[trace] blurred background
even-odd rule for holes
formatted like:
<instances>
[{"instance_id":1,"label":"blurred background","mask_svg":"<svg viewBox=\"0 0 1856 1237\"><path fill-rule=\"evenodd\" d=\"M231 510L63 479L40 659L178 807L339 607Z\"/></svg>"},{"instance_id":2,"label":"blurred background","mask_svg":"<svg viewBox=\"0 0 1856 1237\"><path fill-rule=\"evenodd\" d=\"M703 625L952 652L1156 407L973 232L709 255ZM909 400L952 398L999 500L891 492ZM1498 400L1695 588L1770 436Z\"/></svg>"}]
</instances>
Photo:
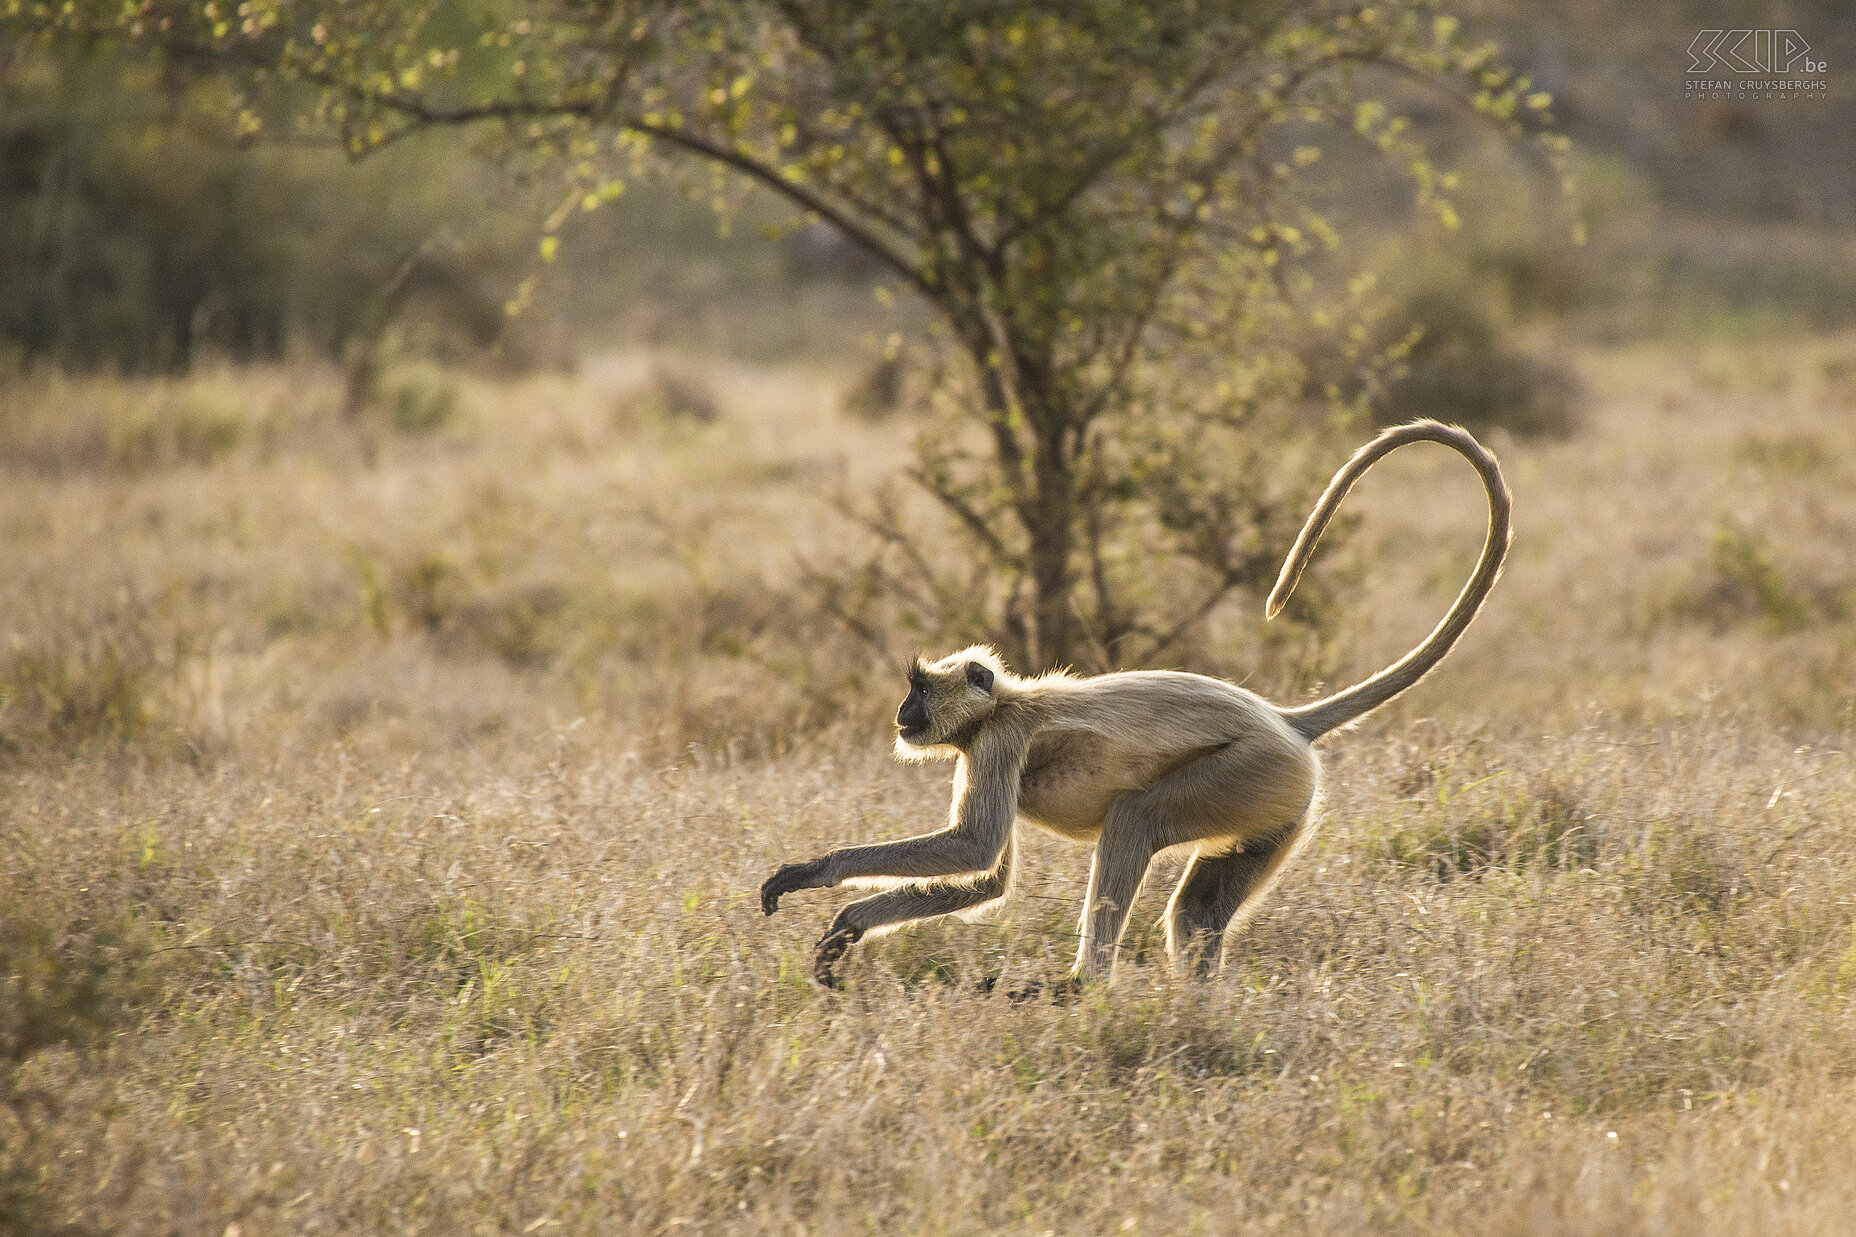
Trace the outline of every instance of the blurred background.
<instances>
[{"instance_id":1,"label":"blurred background","mask_svg":"<svg viewBox=\"0 0 1856 1237\"><path fill-rule=\"evenodd\" d=\"M103 46L38 45L18 39L0 49L0 339L9 365L142 374L179 372L200 361L343 360L361 338L386 332L382 356L525 370L629 348L661 348L746 359L843 358L845 347L869 346L871 264L822 225L775 240L764 233L791 220L785 207L751 192L719 235L709 185L638 184L604 210L572 223L560 262L540 271L534 244L555 188L447 133L425 133L361 160L288 135L239 144L198 83ZM1574 139L1588 243L1576 248L1539 199L1557 191L1535 162L1495 146L1470 117L1437 105L1414 116L1444 160L1470 172L1461 234L1409 237L1408 190L1355 166L1340 166L1323 193L1344 217L1384 218L1411 248L1387 263L1402 317L1426 326L1435 352L1492 346L1518 329L1547 323L1569 340L1619 340L1843 326L1852 310L1854 104L1832 68L1828 97L1771 102L1685 99L1689 41L1706 27L1798 28L1832 67L1846 62L1856 27L1837 3L1741 4L1670 0L1625 6L1580 0L1547 8L1483 0L1459 8L1553 99L1560 128ZM534 299L516 319L502 309L531 276Z\"/></svg>"}]
</instances>

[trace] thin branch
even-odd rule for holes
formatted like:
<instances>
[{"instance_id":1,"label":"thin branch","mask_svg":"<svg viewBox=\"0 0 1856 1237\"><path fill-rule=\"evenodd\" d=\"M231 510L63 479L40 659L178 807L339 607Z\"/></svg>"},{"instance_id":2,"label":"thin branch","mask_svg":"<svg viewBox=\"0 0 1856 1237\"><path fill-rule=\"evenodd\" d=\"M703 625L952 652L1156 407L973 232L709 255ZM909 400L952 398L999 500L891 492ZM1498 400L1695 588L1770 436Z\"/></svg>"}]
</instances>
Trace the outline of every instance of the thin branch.
<instances>
[{"instance_id":1,"label":"thin branch","mask_svg":"<svg viewBox=\"0 0 1856 1237\"><path fill-rule=\"evenodd\" d=\"M901 528L893 513L885 510L880 519L861 512L847 500L833 504L840 515L877 538L881 543L893 547L903 554L913 570L912 580L929 586L926 593L906 587L898 580L891 585L893 592L905 595L914 591L913 601L918 606L944 609L945 605L936 588L934 571L916 544ZM873 564L873 570L882 570Z\"/></svg>"},{"instance_id":2,"label":"thin branch","mask_svg":"<svg viewBox=\"0 0 1856 1237\"><path fill-rule=\"evenodd\" d=\"M846 608L841 602L839 585L841 577L832 575L817 568L802 556L796 555L795 559L801 579L814 588L824 609L848 630L878 654L886 658L891 655L891 649L878 631Z\"/></svg>"},{"instance_id":3,"label":"thin branch","mask_svg":"<svg viewBox=\"0 0 1856 1237\"><path fill-rule=\"evenodd\" d=\"M1002 565L1017 567L1021 565L1019 559L992 530L983 516L957 494L933 483L921 467L909 469L907 475L932 497L953 513Z\"/></svg>"},{"instance_id":4,"label":"thin branch","mask_svg":"<svg viewBox=\"0 0 1856 1237\"><path fill-rule=\"evenodd\" d=\"M850 214L809 187L741 151L684 130L636 118L620 119L611 116L612 100L606 95L570 97L553 100L497 99L449 107L435 105L414 93L372 90L339 75L300 64L286 64L278 54L261 55L262 45L235 43L216 46L173 40L154 43L165 53L191 63L211 65L230 61L245 67L280 73L342 94L355 101L394 112L420 126L462 127L486 121L570 119L596 124L607 123L620 130L655 139L723 165L782 195L801 209L819 216L930 301L939 302L942 290L936 281ZM120 32L91 30L91 37L116 38ZM388 142L407 135L410 129L387 135Z\"/></svg>"},{"instance_id":5,"label":"thin branch","mask_svg":"<svg viewBox=\"0 0 1856 1237\"><path fill-rule=\"evenodd\" d=\"M1144 130L1126 135L1126 140L1105 143L1093 157L1084 161L1080 173L1056 198L1043 204L1034 212L1002 228L995 242L995 252L1002 252L1010 243L1044 222L1059 215L1073 204L1134 145L1136 140L1164 129L1189 110L1193 100L1218 80L1223 70L1223 64L1205 70L1197 80L1186 85L1172 106L1156 109Z\"/></svg>"},{"instance_id":6,"label":"thin branch","mask_svg":"<svg viewBox=\"0 0 1856 1237\"><path fill-rule=\"evenodd\" d=\"M931 301L938 303L943 293L939 281L923 272L852 217L807 187L743 153L681 130L637 120L619 122L617 127L677 146L724 165L782 194L804 210L817 214Z\"/></svg>"}]
</instances>

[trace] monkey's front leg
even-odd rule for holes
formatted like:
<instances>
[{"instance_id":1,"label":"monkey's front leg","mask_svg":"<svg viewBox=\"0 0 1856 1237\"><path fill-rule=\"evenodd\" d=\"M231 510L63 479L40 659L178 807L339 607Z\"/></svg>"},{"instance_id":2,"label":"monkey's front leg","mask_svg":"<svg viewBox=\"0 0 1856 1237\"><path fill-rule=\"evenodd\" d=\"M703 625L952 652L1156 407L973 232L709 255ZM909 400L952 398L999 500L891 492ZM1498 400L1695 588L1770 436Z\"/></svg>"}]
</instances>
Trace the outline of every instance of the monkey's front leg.
<instances>
[{"instance_id":1,"label":"monkey's front leg","mask_svg":"<svg viewBox=\"0 0 1856 1237\"><path fill-rule=\"evenodd\" d=\"M835 917L830 929L815 947L814 975L824 987L836 988L835 965L847 950L868 933L908 922L957 914L1004 901L1012 891L1015 861L1015 841L1009 840L995 868L983 876L905 884L843 906Z\"/></svg>"},{"instance_id":2,"label":"monkey's front leg","mask_svg":"<svg viewBox=\"0 0 1856 1237\"><path fill-rule=\"evenodd\" d=\"M847 951L870 931L906 922L956 913L1002 899L1007 889L1009 873L994 872L975 881L932 885L910 884L847 904L834 918L830 929L815 946L814 977L826 988L838 987L834 967Z\"/></svg>"},{"instance_id":3,"label":"monkey's front leg","mask_svg":"<svg viewBox=\"0 0 1856 1237\"><path fill-rule=\"evenodd\" d=\"M841 848L809 862L782 866L761 886L762 912L772 915L784 894L802 889L832 887L852 879L871 878L937 882L927 886L915 885L847 906L818 948L818 972L829 983L832 963L871 927L958 909L995 898L997 893L968 901L989 879L1009 877L1010 860L1000 864L1010 845L1016 815L1018 786L1027 746L1022 736L1010 736L961 756L948 826L932 833L895 842ZM940 884L937 878L972 876L974 880Z\"/></svg>"},{"instance_id":4,"label":"monkey's front leg","mask_svg":"<svg viewBox=\"0 0 1856 1237\"><path fill-rule=\"evenodd\" d=\"M1008 845L1003 859L993 871L975 880L928 884L911 883L845 905L835 917L830 929L815 947L814 974L825 987L837 987L833 968L838 960L869 931L894 924L952 914L1001 900L1010 890L1013 849ZM783 866L762 888L763 911L771 915L782 893L818 886L804 882L815 879L810 870L823 861Z\"/></svg>"},{"instance_id":5,"label":"monkey's front leg","mask_svg":"<svg viewBox=\"0 0 1856 1237\"><path fill-rule=\"evenodd\" d=\"M845 881L866 878L921 879L990 871L995 866L1008 838L1012 819L1006 816L1002 828L959 826L896 842L842 848L805 863L783 865L760 887L763 914L774 914L783 895L800 890L835 887Z\"/></svg>"}]
</instances>

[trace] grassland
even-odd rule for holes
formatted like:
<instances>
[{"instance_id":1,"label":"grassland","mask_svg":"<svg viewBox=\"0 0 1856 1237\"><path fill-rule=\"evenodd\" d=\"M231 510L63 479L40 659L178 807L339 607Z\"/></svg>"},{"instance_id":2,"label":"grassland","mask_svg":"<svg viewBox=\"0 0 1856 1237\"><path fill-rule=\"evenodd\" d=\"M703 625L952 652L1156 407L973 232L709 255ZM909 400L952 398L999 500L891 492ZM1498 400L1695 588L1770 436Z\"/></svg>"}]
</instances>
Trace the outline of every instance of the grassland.
<instances>
[{"instance_id":1,"label":"grassland","mask_svg":"<svg viewBox=\"0 0 1856 1237\"><path fill-rule=\"evenodd\" d=\"M818 625L792 564L830 561L846 543L820 494L870 487L905 458L910 424L842 417L836 371L713 368L666 385L645 356L505 385L401 374L376 420L343 423L336 377L302 369L208 374L177 383L19 378L0 395L0 1231L120 1233L607 1233L1846 1232L1856 1209L1856 772L1848 752L1856 690L1856 340L1587 352L1578 359L1594 405L1579 436L1549 444L1498 442L1517 496L1517 547L1489 609L1438 675L1357 730L1329 740L1325 825L1211 985L1170 977L1152 924L1167 890L1149 882L1113 985L1066 1006L979 995L976 979L1054 976L1068 963L1084 855L1031 838L1023 894L995 923L929 925L862 948L839 995L806 986L805 959L837 896L804 895L764 921L752 891L780 860L932 826L945 809L946 771L890 763L884 722L899 688L876 655ZM1315 568L1359 581L1317 660L1265 656L1250 611L1220 616L1193 662L1290 698L1377 668L1429 628L1474 559L1482 500L1459 462L1408 452L1358 494L1359 533Z\"/></svg>"}]
</instances>

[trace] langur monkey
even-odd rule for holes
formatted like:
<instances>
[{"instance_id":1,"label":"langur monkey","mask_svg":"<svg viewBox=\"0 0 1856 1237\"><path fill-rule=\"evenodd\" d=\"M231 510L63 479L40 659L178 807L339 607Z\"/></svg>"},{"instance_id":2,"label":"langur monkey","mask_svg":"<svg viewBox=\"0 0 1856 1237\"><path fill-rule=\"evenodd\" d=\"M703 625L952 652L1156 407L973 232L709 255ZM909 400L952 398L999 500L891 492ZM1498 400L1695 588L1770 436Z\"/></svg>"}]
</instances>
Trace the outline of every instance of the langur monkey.
<instances>
[{"instance_id":1,"label":"langur monkey","mask_svg":"<svg viewBox=\"0 0 1856 1237\"><path fill-rule=\"evenodd\" d=\"M905 761L955 760L950 823L936 832L895 842L843 847L805 863L784 865L761 886L762 910L771 916L784 893L850 883L878 886L881 892L843 906L816 948L814 971L821 984L835 986L834 966L851 945L870 934L934 916L978 913L1004 901L1013 888L1017 820L1094 847L1072 984L1108 975L1132 905L1155 855L1170 848L1192 848L1190 860L1166 910L1166 947L1175 964L1199 976L1217 971L1226 927L1248 913L1306 840L1320 776L1312 741L1355 721L1416 683L1444 657L1470 624L1498 577L1510 539L1510 496L1495 458L1465 430L1429 420L1389 429L1357 452L1335 475L1303 528L1267 601L1268 618L1280 612L1347 491L1381 458L1409 442L1439 442L1465 455L1483 479L1490 510L1486 541L1472 576L1438 626L1402 660L1344 691L1300 707L1280 708L1227 681L1190 673L1137 670L1082 678L1060 671L1025 679L1012 674L988 647L972 647L931 663L916 659L897 719L896 754Z\"/></svg>"}]
</instances>

